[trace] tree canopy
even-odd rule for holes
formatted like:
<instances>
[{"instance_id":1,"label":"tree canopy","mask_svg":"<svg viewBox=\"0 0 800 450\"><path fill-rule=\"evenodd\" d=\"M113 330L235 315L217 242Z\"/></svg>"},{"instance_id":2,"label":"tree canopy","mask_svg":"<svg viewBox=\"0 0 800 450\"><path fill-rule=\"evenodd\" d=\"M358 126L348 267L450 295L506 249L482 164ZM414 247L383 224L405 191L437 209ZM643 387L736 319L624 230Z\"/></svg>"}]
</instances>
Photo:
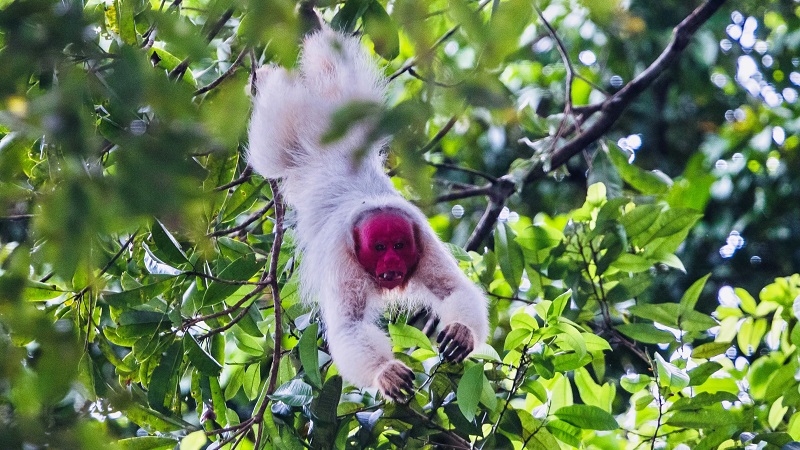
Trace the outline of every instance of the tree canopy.
<instances>
[{"instance_id":1,"label":"tree canopy","mask_svg":"<svg viewBox=\"0 0 800 450\"><path fill-rule=\"evenodd\" d=\"M798 449L800 445L800 220L800 8L796 1L450 0L0 0L0 448L232 449L377 448ZM437 322L423 311L392 311L382 319L397 356L415 371L415 393L407 402L389 403L373 389L357 389L343 382L328 354L318 312L298 298L292 211L282 201L279 182L255 175L244 159L254 71L267 63L292 67L318 17L335 29L360 35L390 80L387 107L366 111L355 104L336 113L331 139L368 114L377 115L381 133L392 137L386 171L400 191L422 208L467 275L487 292L492 336L462 364L443 363L431 339Z\"/></svg>"}]
</instances>

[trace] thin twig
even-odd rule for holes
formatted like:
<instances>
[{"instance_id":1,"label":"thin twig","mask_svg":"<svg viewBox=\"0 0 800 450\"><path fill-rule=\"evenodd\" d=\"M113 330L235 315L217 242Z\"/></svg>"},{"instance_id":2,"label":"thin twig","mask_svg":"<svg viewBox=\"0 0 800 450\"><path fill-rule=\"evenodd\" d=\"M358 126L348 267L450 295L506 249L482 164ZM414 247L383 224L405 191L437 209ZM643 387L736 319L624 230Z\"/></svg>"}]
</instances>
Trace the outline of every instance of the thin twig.
<instances>
[{"instance_id":1,"label":"thin twig","mask_svg":"<svg viewBox=\"0 0 800 450\"><path fill-rule=\"evenodd\" d=\"M254 213L249 217L245 221L238 225L230 228L219 230L213 232L208 234L209 237L216 237L223 236L241 231L243 230L263 216L268 210L272 208L274 201L270 200L265 206Z\"/></svg>"},{"instance_id":2,"label":"thin twig","mask_svg":"<svg viewBox=\"0 0 800 450\"><path fill-rule=\"evenodd\" d=\"M213 81L207 85L197 90L192 96L198 96L208 92L215 88L228 78L233 75L241 64L244 58L248 53L250 49L246 48L239 53L237 57L231 65L226 71Z\"/></svg>"},{"instance_id":3,"label":"thin twig","mask_svg":"<svg viewBox=\"0 0 800 450\"><path fill-rule=\"evenodd\" d=\"M214 190L218 192L223 191L244 183L250 180L253 170L252 166L247 165L238 178L224 185L216 187Z\"/></svg>"}]
</instances>

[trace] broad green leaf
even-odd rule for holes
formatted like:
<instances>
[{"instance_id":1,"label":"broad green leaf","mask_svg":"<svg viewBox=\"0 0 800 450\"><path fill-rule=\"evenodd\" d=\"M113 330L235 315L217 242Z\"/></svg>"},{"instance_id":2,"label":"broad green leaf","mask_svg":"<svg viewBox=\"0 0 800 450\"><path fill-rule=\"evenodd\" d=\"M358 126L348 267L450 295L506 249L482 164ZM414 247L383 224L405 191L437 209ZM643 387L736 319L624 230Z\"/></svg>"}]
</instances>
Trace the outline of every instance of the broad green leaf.
<instances>
[{"instance_id":1,"label":"broad green leaf","mask_svg":"<svg viewBox=\"0 0 800 450\"><path fill-rule=\"evenodd\" d=\"M657 368L659 385L676 389L681 389L688 386L690 380L688 374L674 365L668 362L658 353L656 353L655 357Z\"/></svg>"},{"instance_id":2,"label":"broad green leaf","mask_svg":"<svg viewBox=\"0 0 800 450\"><path fill-rule=\"evenodd\" d=\"M207 352L200 345L190 333L185 333L183 341L184 347L184 351L190 363L201 373L210 377L215 377L219 375L223 367Z\"/></svg>"},{"instance_id":3,"label":"broad green leaf","mask_svg":"<svg viewBox=\"0 0 800 450\"><path fill-rule=\"evenodd\" d=\"M168 395L174 394L180 374L179 370L182 357L182 346L180 341L172 344L162 356L158 364L152 374L148 383L148 390L147 394L148 402L153 409L165 413L168 409L165 401Z\"/></svg>"},{"instance_id":4,"label":"broad green leaf","mask_svg":"<svg viewBox=\"0 0 800 450\"><path fill-rule=\"evenodd\" d=\"M484 373L482 364L475 364L466 369L458 385L456 396L459 408L461 412L468 421L472 421L474 419L483 388Z\"/></svg>"},{"instance_id":5,"label":"broad green leaf","mask_svg":"<svg viewBox=\"0 0 800 450\"><path fill-rule=\"evenodd\" d=\"M556 320L557 318L561 316L566 306L568 305L572 295L572 290L570 289L565 292L557 297L553 302L551 306L550 310L548 314L548 322Z\"/></svg>"},{"instance_id":6,"label":"broad green leaf","mask_svg":"<svg viewBox=\"0 0 800 450\"><path fill-rule=\"evenodd\" d=\"M372 0L347 0L331 21L331 26L335 29L344 32L353 32L357 22L364 14L372 2Z\"/></svg>"},{"instance_id":7,"label":"broad green leaf","mask_svg":"<svg viewBox=\"0 0 800 450\"><path fill-rule=\"evenodd\" d=\"M223 301L229 296L237 292L241 286L235 283L237 281L245 281L254 276L263 265L263 261L257 260L253 254L243 256L233 261L215 276L222 280L230 280L235 282L233 283L227 283L223 281L212 281L207 288L203 297L203 306L213 306Z\"/></svg>"},{"instance_id":8,"label":"broad green leaf","mask_svg":"<svg viewBox=\"0 0 800 450\"><path fill-rule=\"evenodd\" d=\"M581 398L585 404L598 407L610 413L615 391L614 385L610 383L603 385L597 384L586 369L582 367L574 371L574 381Z\"/></svg>"},{"instance_id":9,"label":"broad green leaf","mask_svg":"<svg viewBox=\"0 0 800 450\"><path fill-rule=\"evenodd\" d=\"M721 354L726 352L732 345L728 342L711 342L709 343L702 344L696 347L692 351L692 357L697 358L710 358Z\"/></svg>"},{"instance_id":10,"label":"broad green leaf","mask_svg":"<svg viewBox=\"0 0 800 450\"><path fill-rule=\"evenodd\" d=\"M581 444L582 431L581 429L561 420L551 420L547 422L546 427L555 438L573 447L579 448Z\"/></svg>"},{"instance_id":11,"label":"broad green leaf","mask_svg":"<svg viewBox=\"0 0 800 450\"><path fill-rule=\"evenodd\" d=\"M307 405L311 402L313 398L312 387L299 379L293 379L278 387L270 397L271 399L282 402L290 406L294 406L299 407Z\"/></svg>"},{"instance_id":12,"label":"broad green leaf","mask_svg":"<svg viewBox=\"0 0 800 450\"><path fill-rule=\"evenodd\" d=\"M253 400L257 398L260 391L260 386L262 381L260 369L260 364L252 364L245 370L243 380L243 389L248 399Z\"/></svg>"},{"instance_id":13,"label":"broad green leaf","mask_svg":"<svg viewBox=\"0 0 800 450\"><path fill-rule=\"evenodd\" d=\"M624 376L620 378L620 386L624 389L630 393L635 393L640 391L646 387L652 380L649 376L640 374L630 374Z\"/></svg>"},{"instance_id":14,"label":"broad green leaf","mask_svg":"<svg viewBox=\"0 0 800 450\"><path fill-rule=\"evenodd\" d=\"M189 434L182 439L180 443L180 450L200 450L206 444L208 440L204 431L200 430L201 431L196 431Z\"/></svg>"},{"instance_id":15,"label":"broad green leaf","mask_svg":"<svg viewBox=\"0 0 800 450\"><path fill-rule=\"evenodd\" d=\"M310 407L310 411L316 419L329 423L335 423L337 416L337 408L342 392L342 386L343 382L341 376L335 374L326 381L319 396L313 400Z\"/></svg>"},{"instance_id":16,"label":"broad green leaf","mask_svg":"<svg viewBox=\"0 0 800 450\"><path fill-rule=\"evenodd\" d=\"M173 236L160 221L156 220L154 224L151 227L151 236L156 246L163 254L166 257L165 262L172 265L176 265L190 262L188 258L177 241Z\"/></svg>"},{"instance_id":17,"label":"broad green leaf","mask_svg":"<svg viewBox=\"0 0 800 450\"><path fill-rule=\"evenodd\" d=\"M610 266L621 271L634 273L645 272L649 270L653 265L651 261L637 254L627 253L623 253L610 264Z\"/></svg>"},{"instance_id":18,"label":"broad green leaf","mask_svg":"<svg viewBox=\"0 0 800 450\"><path fill-rule=\"evenodd\" d=\"M397 27L392 19L383 7L378 1L372 1L362 15L362 19L364 26L364 31L370 38L373 42L375 52L386 60L391 60L397 57L399 53L400 47Z\"/></svg>"},{"instance_id":19,"label":"broad green leaf","mask_svg":"<svg viewBox=\"0 0 800 450\"><path fill-rule=\"evenodd\" d=\"M662 205L639 205L628 212L622 217L620 221L625 228L627 236L632 239L636 238L650 228L658 219L663 209Z\"/></svg>"},{"instance_id":20,"label":"broad green leaf","mask_svg":"<svg viewBox=\"0 0 800 450\"><path fill-rule=\"evenodd\" d=\"M666 420L666 424L678 427L696 428L703 429L710 428L715 429L720 426L725 426L731 424L742 424L744 419L741 413L724 409L720 407L708 407L701 410L681 410L677 411Z\"/></svg>"},{"instance_id":21,"label":"broad green leaf","mask_svg":"<svg viewBox=\"0 0 800 450\"><path fill-rule=\"evenodd\" d=\"M712 375L721 369L722 369L722 365L714 361L709 361L691 369L688 373L690 380L689 386L697 386L702 384Z\"/></svg>"},{"instance_id":22,"label":"broad green leaf","mask_svg":"<svg viewBox=\"0 0 800 450\"><path fill-rule=\"evenodd\" d=\"M735 288L734 290L736 295L740 300L740 306L743 311L748 314L755 315L757 306L755 300L745 289L741 288Z\"/></svg>"},{"instance_id":23,"label":"broad green leaf","mask_svg":"<svg viewBox=\"0 0 800 450\"><path fill-rule=\"evenodd\" d=\"M501 360L500 356L494 348L490 345L486 343L482 343L477 346L470 355L471 358L484 360L489 361L500 362Z\"/></svg>"},{"instance_id":24,"label":"broad green leaf","mask_svg":"<svg viewBox=\"0 0 800 450\"><path fill-rule=\"evenodd\" d=\"M23 298L27 301L36 302L50 300L58 297L66 292L66 291L60 289L54 284L49 284L43 283L33 280L26 280L23 294Z\"/></svg>"},{"instance_id":25,"label":"broad green leaf","mask_svg":"<svg viewBox=\"0 0 800 450\"><path fill-rule=\"evenodd\" d=\"M143 436L132 438L122 439L116 442L116 443L121 450L171 450L175 448L178 443L175 439L162 437L150 436Z\"/></svg>"},{"instance_id":26,"label":"broad green leaf","mask_svg":"<svg viewBox=\"0 0 800 450\"><path fill-rule=\"evenodd\" d=\"M675 336L671 333L667 331L655 328L652 324L642 323L636 323L634 324L624 324L615 326L615 328L623 334L636 341L648 344L671 343L675 341Z\"/></svg>"},{"instance_id":27,"label":"broad green leaf","mask_svg":"<svg viewBox=\"0 0 800 450\"><path fill-rule=\"evenodd\" d=\"M605 148L609 155L612 162L617 169L624 180L635 189L645 195L664 194L672 185L672 180L660 171L646 171L628 162L628 157L614 142L607 142Z\"/></svg>"},{"instance_id":28,"label":"broad green leaf","mask_svg":"<svg viewBox=\"0 0 800 450\"><path fill-rule=\"evenodd\" d=\"M298 350L301 362L305 371L306 376L313 386L318 388L322 388L322 380L319 368L319 360L317 343L318 323L312 323L304 330L298 343Z\"/></svg>"},{"instance_id":29,"label":"broad green leaf","mask_svg":"<svg viewBox=\"0 0 800 450\"><path fill-rule=\"evenodd\" d=\"M508 224L504 222L497 225L494 236L495 240L495 250L501 270L505 279L515 292L519 289L519 285L521 280L524 267L524 257L521 249L514 239L515 237L514 232Z\"/></svg>"},{"instance_id":30,"label":"broad green leaf","mask_svg":"<svg viewBox=\"0 0 800 450\"><path fill-rule=\"evenodd\" d=\"M737 396L731 393L725 392L710 393L702 392L693 397L683 397L674 402L669 411L688 410L701 410L707 407L721 403L722 401L735 402L739 400Z\"/></svg>"},{"instance_id":31,"label":"broad green leaf","mask_svg":"<svg viewBox=\"0 0 800 450\"><path fill-rule=\"evenodd\" d=\"M397 347L406 348L418 347L429 350L434 350L427 336L420 330L410 325L400 323L388 324L388 330L393 342Z\"/></svg>"},{"instance_id":32,"label":"broad green leaf","mask_svg":"<svg viewBox=\"0 0 800 450\"><path fill-rule=\"evenodd\" d=\"M680 304L683 311L694 310L698 299L707 281L711 274L707 274L693 283L684 293L681 299Z\"/></svg>"},{"instance_id":33,"label":"broad green leaf","mask_svg":"<svg viewBox=\"0 0 800 450\"><path fill-rule=\"evenodd\" d=\"M539 325L535 318L529 314L527 312L525 308L519 308L510 319L510 325L512 330L521 329L525 329L531 331L538 329Z\"/></svg>"},{"instance_id":34,"label":"broad green leaf","mask_svg":"<svg viewBox=\"0 0 800 450\"><path fill-rule=\"evenodd\" d=\"M620 427L612 415L602 409L595 406L578 404L563 407L554 412L555 416L564 421L579 428L595 430L614 430Z\"/></svg>"},{"instance_id":35,"label":"broad green leaf","mask_svg":"<svg viewBox=\"0 0 800 450\"><path fill-rule=\"evenodd\" d=\"M586 203L592 206L596 207L600 207L605 203L607 199L606 194L606 186L602 183L595 183L589 186L587 192Z\"/></svg>"},{"instance_id":36,"label":"broad green leaf","mask_svg":"<svg viewBox=\"0 0 800 450\"><path fill-rule=\"evenodd\" d=\"M504 345L504 350L511 350L517 348L525 342L528 342L532 336L533 330L528 329L524 328L518 328L512 330L506 337Z\"/></svg>"},{"instance_id":37,"label":"broad green leaf","mask_svg":"<svg viewBox=\"0 0 800 450\"><path fill-rule=\"evenodd\" d=\"M462 261L469 262L473 260L471 256L461 247L450 243L444 243L446 247L450 252L458 261Z\"/></svg>"},{"instance_id":38,"label":"broad green leaf","mask_svg":"<svg viewBox=\"0 0 800 450\"><path fill-rule=\"evenodd\" d=\"M728 424L717 427L709 433L699 442L695 448L695 450L710 450L717 449L719 445L732 437L737 430L737 425L733 424Z\"/></svg>"}]
</instances>

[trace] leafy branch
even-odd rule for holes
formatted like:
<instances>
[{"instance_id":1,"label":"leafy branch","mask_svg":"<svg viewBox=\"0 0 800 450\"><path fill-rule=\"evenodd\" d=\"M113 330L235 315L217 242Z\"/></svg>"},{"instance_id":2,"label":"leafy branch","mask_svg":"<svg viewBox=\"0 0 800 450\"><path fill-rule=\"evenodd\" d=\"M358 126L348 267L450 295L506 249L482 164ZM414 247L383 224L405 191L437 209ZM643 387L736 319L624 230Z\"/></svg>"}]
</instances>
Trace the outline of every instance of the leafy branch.
<instances>
[{"instance_id":1,"label":"leafy branch","mask_svg":"<svg viewBox=\"0 0 800 450\"><path fill-rule=\"evenodd\" d=\"M641 94L665 71L677 60L688 45L696 32L722 5L726 0L708 0L698 7L674 28L672 39L659 56L651 65L617 92L598 105L583 108L579 111L589 117L600 113L592 124L548 155L548 163L546 168L538 160L521 178L524 185L543 178L549 173L565 164L572 157L585 149L604 134L609 131L630 104ZM489 202L484 213L465 246L467 250L475 250L488 237L509 197L514 193L516 189L504 189L500 186L489 194Z\"/></svg>"}]
</instances>

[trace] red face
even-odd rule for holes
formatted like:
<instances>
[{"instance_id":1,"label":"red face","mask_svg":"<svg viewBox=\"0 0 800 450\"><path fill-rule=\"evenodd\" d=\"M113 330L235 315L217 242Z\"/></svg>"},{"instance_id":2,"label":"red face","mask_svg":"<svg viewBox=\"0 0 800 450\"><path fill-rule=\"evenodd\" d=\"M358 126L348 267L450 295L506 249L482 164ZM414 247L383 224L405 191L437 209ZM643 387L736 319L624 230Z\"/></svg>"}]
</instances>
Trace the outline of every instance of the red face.
<instances>
[{"instance_id":1,"label":"red face","mask_svg":"<svg viewBox=\"0 0 800 450\"><path fill-rule=\"evenodd\" d=\"M419 255L415 239L413 224L397 213L387 212L379 212L369 217L354 229L355 248L358 261L363 268L374 277L381 288L392 289L404 284L413 271L419 259Z\"/></svg>"}]
</instances>

